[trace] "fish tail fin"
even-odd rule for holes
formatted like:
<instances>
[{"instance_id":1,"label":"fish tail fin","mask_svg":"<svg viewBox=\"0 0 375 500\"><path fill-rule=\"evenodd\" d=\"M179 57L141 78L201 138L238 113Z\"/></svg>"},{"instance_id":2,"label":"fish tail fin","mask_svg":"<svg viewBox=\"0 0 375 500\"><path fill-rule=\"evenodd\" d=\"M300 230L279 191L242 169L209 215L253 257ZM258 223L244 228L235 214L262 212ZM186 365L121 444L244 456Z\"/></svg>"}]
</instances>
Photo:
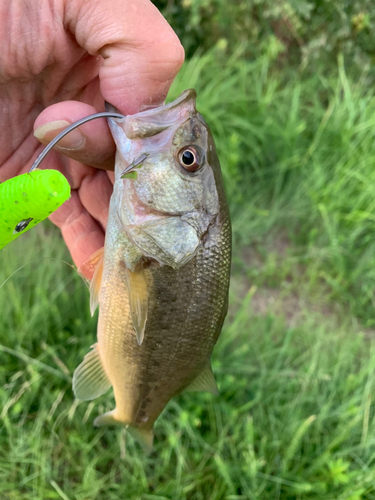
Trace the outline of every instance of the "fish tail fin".
<instances>
[{"instance_id":1,"label":"fish tail fin","mask_svg":"<svg viewBox=\"0 0 375 500\"><path fill-rule=\"evenodd\" d=\"M146 429L138 428L130 425L126 428L132 436L134 438L138 440L145 452L150 453L152 452L153 444L153 440L154 436L153 429Z\"/></svg>"},{"instance_id":2,"label":"fish tail fin","mask_svg":"<svg viewBox=\"0 0 375 500\"><path fill-rule=\"evenodd\" d=\"M147 453L151 453L153 446L153 429L144 429L128 424L122 420L118 419L118 413L116 409L108 412L101 415L94 420L94 425L98 427L108 425L124 425L132 436L134 438L138 440L142 447Z\"/></svg>"}]
</instances>

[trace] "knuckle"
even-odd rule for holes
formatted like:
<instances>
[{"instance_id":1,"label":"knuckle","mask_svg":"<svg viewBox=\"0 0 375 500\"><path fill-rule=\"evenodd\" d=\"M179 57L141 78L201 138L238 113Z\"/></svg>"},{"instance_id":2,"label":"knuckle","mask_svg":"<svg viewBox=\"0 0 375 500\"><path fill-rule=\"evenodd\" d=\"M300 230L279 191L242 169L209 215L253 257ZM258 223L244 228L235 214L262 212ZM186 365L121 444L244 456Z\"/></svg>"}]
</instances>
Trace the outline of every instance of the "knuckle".
<instances>
[{"instance_id":1,"label":"knuckle","mask_svg":"<svg viewBox=\"0 0 375 500\"><path fill-rule=\"evenodd\" d=\"M137 48L138 53L140 52L144 54L144 58L145 72L153 71L157 68L156 74L154 74L155 77L163 75L163 79L173 79L184 62L185 56L184 49L174 31L168 26L168 29L156 36L148 37L140 42Z\"/></svg>"},{"instance_id":2,"label":"knuckle","mask_svg":"<svg viewBox=\"0 0 375 500\"><path fill-rule=\"evenodd\" d=\"M172 31L168 36L163 37L160 42L161 47L160 47L163 52L163 55L170 65L176 69L176 72L181 67L183 63L185 58L185 54L184 49L179 40L176 34Z\"/></svg>"}]
</instances>

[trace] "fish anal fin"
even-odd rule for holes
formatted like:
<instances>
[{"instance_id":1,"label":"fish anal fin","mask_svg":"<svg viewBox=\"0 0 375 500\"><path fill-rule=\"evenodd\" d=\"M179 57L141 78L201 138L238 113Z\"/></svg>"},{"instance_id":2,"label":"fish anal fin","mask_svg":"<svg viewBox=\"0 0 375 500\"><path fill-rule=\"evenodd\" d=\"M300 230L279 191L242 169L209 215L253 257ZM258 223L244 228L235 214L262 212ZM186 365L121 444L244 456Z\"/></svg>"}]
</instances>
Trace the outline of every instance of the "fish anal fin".
<instances>
[{"instance_id":1,"label":"fish anal fin","mask_svg":"<svg viewBox=\"0 0 375 500\"><path fill-rule=\"evenodd\" d=\"M98 250L79 268L78 272L84 277L91 276L89 290L90 288L90 310L92 317L99 303L99 299L102 279L104 258L104 246Z\"/></svg>"},{"instance_id":2,"label":"fish anal fin","mask_svg":"<svg viewBox=\"0 0 375 500\"><path fill-rule=\"evenodd\" d=\"M105 393L111 386L111 382L105 372L100 356L97 343L84 358L82 362L75 371L73 377L73 389L76 399L88 401L98 397Z\"/></svg>"},{"instance_id":3,"label":"fish anal fin","mask_svg":"<svg viewBox=\"0 0 375 500\"><path fill-rule=\"evenodd\" d=\"M123 421L118 417L118 413L116 409L115 409L97 417L94 422L94 425L98 427L109 425L122 425L126 427L126 428L132 436L134 438L139 442L144 450L148 453L152 452L153 442L153 429L146 429L134 426Z\"/></svg>"},{"instance_id":4,"label":"fish anal fin","mask_svg":"<svg viewBox=\"0 0 375 500\"><path fill-rule=\"evenodd\" d=\"M129 297L129 302L132 320L136 335L138 344L141 345L143 341L147 318L148 310L148 290L144 270L142 269L133 272L128 269L126 271L126 281Z\"/></svg>"},{"instance_id":5,"label":"fish anal fin","mask_svg":"<svg viewBox=\"0 0 375 500\"><path fill-rule=\"evenodd\" d=\"M209 361L205 367L193 381L185 390L187 391L196 392L202 391L211 393L215 395L219 394L217 386L212 370L210 362Z\"/></svg>"}]
</instances>

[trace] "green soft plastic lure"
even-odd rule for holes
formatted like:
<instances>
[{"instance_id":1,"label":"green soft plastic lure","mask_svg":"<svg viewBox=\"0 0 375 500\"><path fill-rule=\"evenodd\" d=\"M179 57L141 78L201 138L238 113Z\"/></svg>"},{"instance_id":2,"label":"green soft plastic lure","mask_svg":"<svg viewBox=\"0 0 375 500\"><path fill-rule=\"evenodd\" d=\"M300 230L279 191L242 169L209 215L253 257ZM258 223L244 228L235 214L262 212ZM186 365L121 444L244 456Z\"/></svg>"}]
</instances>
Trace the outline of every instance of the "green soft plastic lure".
<instances>
[{"instance_id":1,"label":"green soft plastic lure","mask_svg":"<svg viewBox=\"0 0 375 500\"><path fill-rule=\"evenodd\" d=\"M31 172L23 174L0 184L0 249L2 248L22 234L27 231L46 218L66 201L70 196L70 187L66 178L58 170L35 170Z\"/></svg>"},{"instance_id":2,"label":"green soft plastic lure","mask_svg":"<svg viewBox=\"0 0 375 500\"><path fill-rule=\"evenodd\" d=\"M91 115L79 120L68 127L52 140L36 159L28 173L18 176L0 184L0 249L45 219L70 198L70 187L66 178L58 170L39 170L38 168L41 162L52 148L66 135L74 129L87 122L99 118L114 118L123 119L124 115L112 112L104 112Z\"/></svg>"}]
</instances>

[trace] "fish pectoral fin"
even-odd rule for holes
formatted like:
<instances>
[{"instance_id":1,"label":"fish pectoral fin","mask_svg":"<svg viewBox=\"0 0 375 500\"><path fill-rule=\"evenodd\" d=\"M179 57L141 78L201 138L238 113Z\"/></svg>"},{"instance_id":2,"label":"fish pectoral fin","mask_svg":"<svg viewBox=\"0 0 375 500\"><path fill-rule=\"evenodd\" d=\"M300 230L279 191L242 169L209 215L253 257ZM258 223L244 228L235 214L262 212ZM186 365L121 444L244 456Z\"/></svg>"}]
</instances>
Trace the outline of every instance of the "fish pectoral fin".
<instances>
[{"instance_id":1,"label":"fish pectoral fin","mask_svg":"<svg viewBox=\"0 0 375 500\"><path fill-rule=\"evenodd\" d=\"M87 275L92 274L89 287L90 291L90 308L91 316L93 316L97 307L99 304L99 297L102 279L104 258L104 247L103 247L97 251L80 267L78 271L82 277L85 273Z\"/></svg>"},{"instance_id":2,"label":"fish pectoral fin","mask_svg":"<svg viewBox=\"0 0 375 500\"><path fill-rule=\"evenodd\" d=\"M111 386L111 382L105 372L100 356L97 343L84 358L82 362L76 369L73 376L73 389L75 396L77 399L86 401L95 399L105 393Z\"/></svg>"},{"instance_id":3,"label":"fish pectoral fin","mask_svg":"<svg viewBox=\"0 0 375 500\"><path fill-rule=\"evenodd\" d=\"M141 345L143 341L147 318L148 310L148 293L144 270L143 269L133 272L128 269L126 271L126 282L128 291L131 316L137 339L138 345Z\"/></svg>"},{"instance_id":4,"label":"fish pectoral fin","mask_svg":"<svg viewBox=\"0 0 375 500\"><path fill-rule=\"evenodd\" d=\"M202 371L185 390L191 392L201 392L199 391L209 392L215 395L219 394L217 386L212 370L210 362L208 362L206 366Z\"/></svg>"}]
</instances>

